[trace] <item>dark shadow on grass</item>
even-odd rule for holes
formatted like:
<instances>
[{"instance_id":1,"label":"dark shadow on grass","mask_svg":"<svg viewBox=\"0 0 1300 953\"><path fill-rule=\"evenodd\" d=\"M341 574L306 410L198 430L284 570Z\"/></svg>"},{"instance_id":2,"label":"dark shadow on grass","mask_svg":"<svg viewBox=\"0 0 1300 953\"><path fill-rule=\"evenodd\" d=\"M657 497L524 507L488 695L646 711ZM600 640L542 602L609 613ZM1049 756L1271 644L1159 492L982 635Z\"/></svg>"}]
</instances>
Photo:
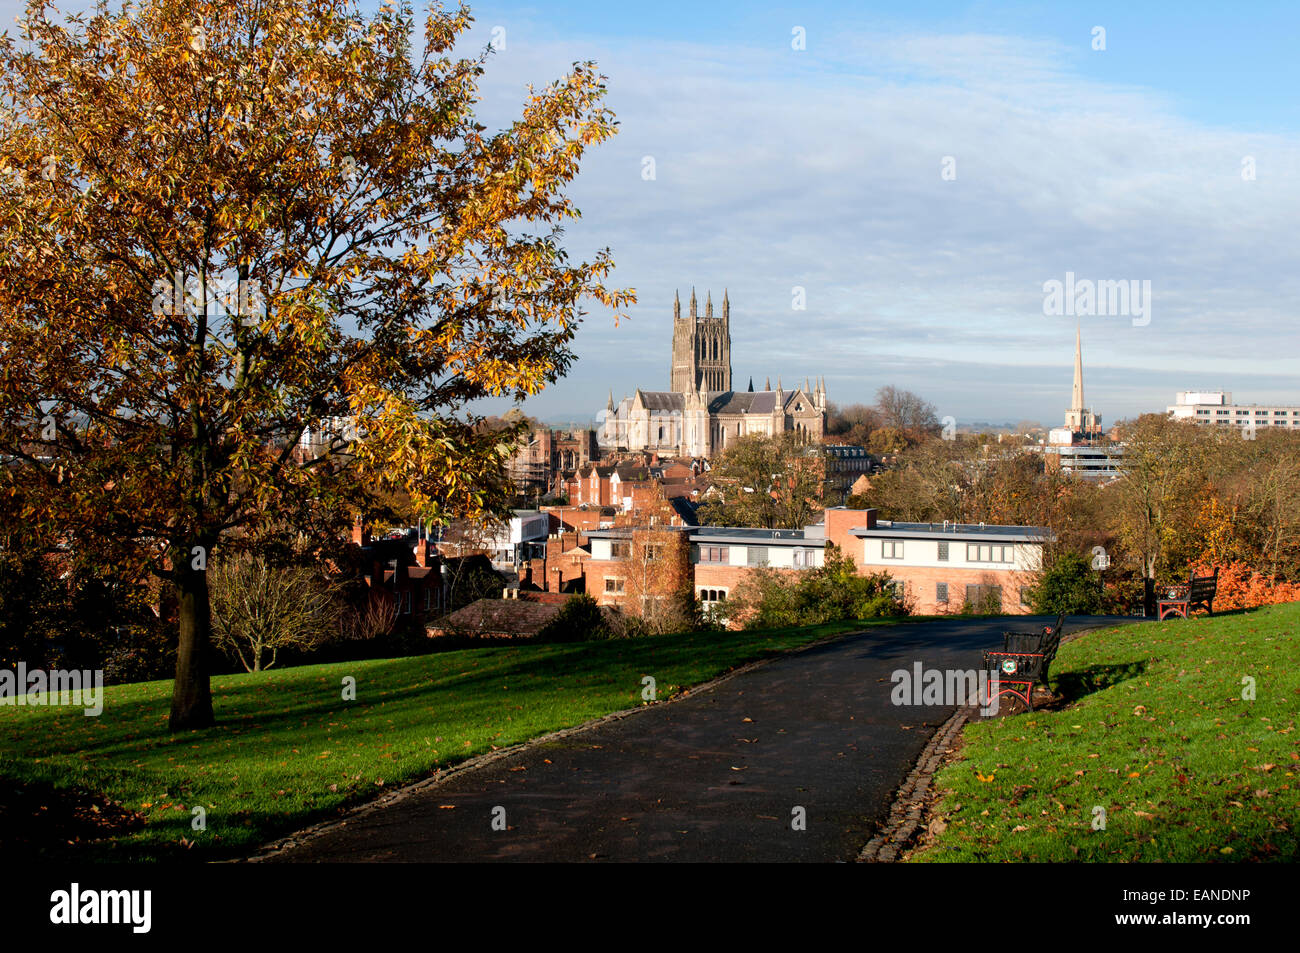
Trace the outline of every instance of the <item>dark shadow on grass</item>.
<instances>
[{"instance_id":1,"label":"dark shadow on grass","mask_svg":"<svg viewBox=\"0 0 1300 953\"><path fill-rule=\"evenodd\" d=\"M1144 673L1148 665L1146 659L1132 662L1117 664L1094 665L1081 670L1065 672L1051 676L1052 686L1060 703L1067 704L1091 694L1108 688Z\"/></svg>"}]
</instances>

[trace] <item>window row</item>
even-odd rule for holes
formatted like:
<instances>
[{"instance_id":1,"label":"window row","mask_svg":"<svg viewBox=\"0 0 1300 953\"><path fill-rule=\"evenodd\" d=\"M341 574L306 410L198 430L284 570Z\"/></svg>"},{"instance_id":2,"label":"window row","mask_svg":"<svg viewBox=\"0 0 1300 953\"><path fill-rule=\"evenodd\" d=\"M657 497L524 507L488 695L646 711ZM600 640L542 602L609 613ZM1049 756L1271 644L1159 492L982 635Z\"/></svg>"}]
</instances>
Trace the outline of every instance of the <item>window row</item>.
<instances>
[{"instance_id":1,"label":"window row","mask_svg":"<svg viewBox=\"0 0 1300 953\"><path fill-rule=\"evenodd\" d=\"M1001 586L995 585L967 584L965 588L965 603L963 608L972 611L989 611L1000 610L1003 606ZM935 603L946 604L950 601L949 583L938 581L935 585ZM1020 606L1029 606L1033 587L1023 586L1018 591Z\"/></svg>"},{"instance_id":2,"label":"window row","mask_svg":"<svg viewBox=\"0 0 1300 953\"><path fill-rule=\"evenodd\" d=\"M1014 545L967 544L966 551L967 562L986 562L1009 563L1014 562ZM881 540L881 558L886 559L904 559L904 540ZM940 540L937 547L937 561L949 561L949 542Z\"/></svg>"},{"instance_id":3,"label":"window row","mask_svg":"<svg viewBox=\"0 0 1300 953\"><path fill-rule=\"evenodd\" d=\"M631 540L611 540L611 559L630 559L633 553ZM655 561L661 557L663 549L663 543L645 543L642 550L646 562Z\"/></svg>"},{"instance_id":4,"label":"window row","mask_svg":"<svg viewBox=\"0 0 1300 953\"><path fill-rule=\"evenodd\" d=\"M966 561L971 562L986 562L1009 563L1014 561L1014 545L978 544L967 544L966 551Z\"/></svg>"}]
</instances>

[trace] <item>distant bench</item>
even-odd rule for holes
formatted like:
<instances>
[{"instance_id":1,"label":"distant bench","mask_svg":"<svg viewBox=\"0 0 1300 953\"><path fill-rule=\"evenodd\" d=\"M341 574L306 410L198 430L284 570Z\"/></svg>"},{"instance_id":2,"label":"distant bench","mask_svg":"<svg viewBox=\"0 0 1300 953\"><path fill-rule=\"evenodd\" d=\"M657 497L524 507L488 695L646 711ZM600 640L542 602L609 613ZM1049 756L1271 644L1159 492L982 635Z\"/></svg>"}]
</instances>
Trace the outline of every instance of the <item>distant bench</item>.
<instances>
[{"instance_id":1,"label":"distant bench","mask_svg":"<svg viewBox=\"0 0 1300 953\"><path fill-rule=\"evenodd\" d=\"M1002 651L985 651L984 656L984 668L993 673L989 681L997 680L999 690L996 696L1011 695L1024 701L1028 709L1033 710L1032 695L1035 683L1046 685L1050 668L1059 648L1065 615L1062 611L1055 622L1035 631L1004 631L1004 647Z\"/></svg>"},{"instance_id":2,"label":"distant bench","mask_svg":"<svg viewBox=\"0 0 1300 953\"><path fill-rule=\"evenodd\" d=\"M1209 615L1213 613L1212 604L1217 592L1217 580L1219 569L1217 565L1211 575L1197 576L1192 572L1187 583L1171 587L1166 591L1167 598L1157 601L1158 620L1163 620L1172 615L1177 615L1185 619L1198 608L1204 608Z\"/></svg>"}]
</instances>

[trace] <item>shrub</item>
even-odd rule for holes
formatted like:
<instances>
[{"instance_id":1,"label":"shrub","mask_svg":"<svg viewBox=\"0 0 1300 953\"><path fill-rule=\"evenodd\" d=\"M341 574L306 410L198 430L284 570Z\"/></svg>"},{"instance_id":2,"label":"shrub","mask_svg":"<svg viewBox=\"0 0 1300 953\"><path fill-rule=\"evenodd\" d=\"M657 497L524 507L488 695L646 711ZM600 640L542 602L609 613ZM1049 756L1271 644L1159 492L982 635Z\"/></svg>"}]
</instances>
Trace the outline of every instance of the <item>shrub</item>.
<instances>
[{"instance_id":1,"label":"shrub","mask_svg":"<svg viewBox=\"0 0 1300 953\"><path fill-rule=\"evenodd\" d=\"M1103 613L1106 599L1100 587L1096 570L1091 569L1088 559L1083 555L1076 552L1067 552L1058 556L1054 563L1041 574L1038 583L1032 587L1029 597L1030 604L1035 614L1052 615L1063 613L1070 615L1090 615Z\"/></svg>"},{"instance_id":2,"label":"shrub","mask_svg":"<svg viewBox=\"0 0 1300 953\"><path fill-rule=\"evenodd\" d=\"M1281 581L1237 559L1220 566L1214 607L1215 611L1225 611L1286 602L1300 601L1300 583ZM1197 575L1210 575L1216 566L1202 560L1192 568Z\"/></svg>"},{"instance_id":3,"label":"shrub","mask_svg":"<svg viewBox=\"0 0 1300 953\"><path fill-rule=\"evenodd\" d=\"M538 631L537 640L544 642L576 642L609 639L614 633L604 613L593 597L586 593L576 593L567 599L555 617Z\"/></svg>"},{"instance_id":4,"label":"shrub","mask_svg":"<svg viewBox=\"0 0 1300 953\"><path fill-rule=\"evenodd\" d=\"M814 569L790 574L764 567L756 568L739 587L729 609L730 617L741 620L745 628L778 628L813 625L842 620L908 615L909 608L905 600L894 595L888 573L859 575L853 560L831 544L826 547L824 564Z\"/></svg>"}]
</instances>

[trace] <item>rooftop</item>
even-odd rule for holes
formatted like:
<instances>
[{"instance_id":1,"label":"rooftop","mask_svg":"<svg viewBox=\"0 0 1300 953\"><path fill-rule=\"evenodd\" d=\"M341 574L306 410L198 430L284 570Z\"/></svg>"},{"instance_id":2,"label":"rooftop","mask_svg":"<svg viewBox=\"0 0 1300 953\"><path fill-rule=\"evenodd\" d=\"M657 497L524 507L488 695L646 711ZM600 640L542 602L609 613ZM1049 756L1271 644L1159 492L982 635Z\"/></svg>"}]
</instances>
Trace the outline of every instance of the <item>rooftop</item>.
<instances>
[{"instance_id":1,"label":"rooftop","mask_svg":"<svg viewBox=\"0 0 1300 953\"><path fill-rule=\"evenodd\" d=\"M985 524L932 523L917 523L893 521L878 521L875 528L857 527L850 529L851 534L860 538L875 537L911 537L918 538L941 537L955 539L974 539L992 541L1033 542L1055 539L1050 527L1012 526Z\"/></svg>"}]
</instances>

